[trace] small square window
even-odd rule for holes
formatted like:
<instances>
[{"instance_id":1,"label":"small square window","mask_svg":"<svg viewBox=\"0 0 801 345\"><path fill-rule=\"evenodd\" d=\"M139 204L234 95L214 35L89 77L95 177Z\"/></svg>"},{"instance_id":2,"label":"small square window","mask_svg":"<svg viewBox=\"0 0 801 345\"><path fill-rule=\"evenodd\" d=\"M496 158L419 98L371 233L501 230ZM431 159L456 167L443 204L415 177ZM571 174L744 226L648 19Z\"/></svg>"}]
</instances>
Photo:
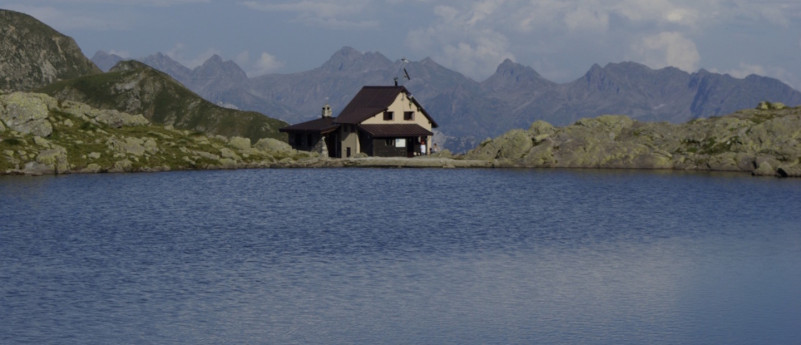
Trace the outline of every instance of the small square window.
<instances>
[{"instance_id":1,"label":"small square window","mask_svg":"<svg viewBox=\"0 0 801 345\"><path fill-rule=\"evenodd\" d=\"M385 121L392 121L394 117L394 112L389 111L385 111L387 112L384 112L384 116L383 116Z\"/></svg>"},{"instance_id":2,"label":"small square window","mask_svg":"<svg viewBox=\"0 0 801 345\"><path fill-rule=\"evenodd\" d=\"M406 112L404 112L404 120L409 121L413 121L414 119L414 112L408 111Z\"/></svg>"}]
</instances>

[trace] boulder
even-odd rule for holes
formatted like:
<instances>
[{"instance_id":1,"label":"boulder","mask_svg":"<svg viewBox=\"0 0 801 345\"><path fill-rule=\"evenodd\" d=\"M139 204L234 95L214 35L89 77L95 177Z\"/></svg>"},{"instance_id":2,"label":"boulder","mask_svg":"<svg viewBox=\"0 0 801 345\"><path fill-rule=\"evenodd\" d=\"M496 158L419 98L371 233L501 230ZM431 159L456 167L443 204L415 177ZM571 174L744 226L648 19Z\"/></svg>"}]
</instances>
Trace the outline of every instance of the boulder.
<instances>
[{"instance_id":1,"label":"boulder","mask_svg":"<svg viewBox=\"0 0 801 345\"><path fill-rule=\"evenodd\" d=\"M51 135L53 129L52 125L48 120L50 104L55 107L56 100L46 95L41 94L16 92L14 93L0 96L0 120L10 129L25 134L31 134L42 137L47 137Z\"/></svg>"},{"instance_id":2,"label":"boulder","mask_svg":"<svg viewBox=\"0 0 801 345\"><path fill-rule=\"evenodd\" d=\"M524 156L532 148L533 144L532 139L526 131L518 129L510 131L501 137L500 149L498 154L498 158L503 159L518 159Z\"/></svg>"},{"instance_id":3,"label":"boulder","mask_svg":"<svg viewBox=\"0 0 801 345\"><path fill-rule=\"evenodd\" d=\"M114 128L137 126L144 126L149 124L149 122L142 114L134 115L114 110L102 110L96 117L97 121L108 125Z\"/></svg>"},{"instance_id":4,"label":"boulder","mask_svg":"<svg viewBox=\"0 0 801 345\"><path fill-rule=\"evenodd\" d=\"M148 154L155 154L160 151L159 150L158 143L152 138L146 138L144 141L143 145L145 150Z\"/></svg>"},{"instance_id":5,"label":"boulder","mask_svg":"<svg viewBox=\"0 0 801 345\"><path fill-rule=\"evenodd\" d=\"M282 141L272 138L262 138L253 146L260 150L270 152L279 152L288 153L293 151L292 147L288 144Z\"/></svg>"},{"instance_id":6,"label":"boulder","mask_svg":"<svg viewBox=\"0 0 801 345\"><path fill-rule=\"evenodd\" d=\"M776 168L780 163L772 157L766 156L759 156L755 161L755 168L752 172L752 175L759 176L777 176L777 170Z\"/></svg>"},{"instance_id":7,"label":"boulder","mask_svg":"<svg viewBox=\"0 0 801 345\"><path fill-rule=\"evenodd\" d=\"M763 101L758 104L758 105L756 109L763 110L780 110L785 108L786 107L784 103L778 102L773 102Z\"/></svg>"},{"instance_id":8,"label":"boulder","mask_svg":"<svg viewBox=\"0 0 801 345\"><path fill-rule=\"evenodd\" d=\"M548 136L554 133L556 129L554 126L547 122L540 120L536 120L538 121L533 122L529 128L529 132L531 132L533 136L543 135Z\"/></svg>"},{"instance_id":9,"label":"boulder","mask_svg":"<svg viewBox=\"0 0 801 345\"><path fill-rule=\"evenodd\" d=\"M238 161L242 159L232 150L228 148L223 148L220 150L221 156L224 159L230 159L228 160Z\"/></svg>"},{"instance_id":10,"label":"boulder","mask_svg":"<svg viewBox=\"0 0 801 345\"><path fill-rule=\"evenodd\" d=\"M242 137L235 136L231 138L230 137L229 143L230 145L240 151L243 151L248 150L251 148L251 144L250 139Z\"/></svg>"},{"instance_id":11,"label":"boulder","mask_svg":"<svg viewBox=\"0 0 801 345\"><path fill-rule=\"evenodd\" d=\"M146 150L144 146L145 139L130 137L125 137L121 139L116 137L113 137L108 139L107 143L110 149L115 152L125 154L130 154L136 156L143 156Z\"/></svg>"},{"instance_id":12,"label":"boulder","mask_svg":"<svg viewBox=\"0 0 801 345\"><path fill-rule=\"evenodd\" d=\"M102 172L103 170L101 166L95 163L89 163L84 169L80 170L80 172L85 173L95 173Z\"/></svg>"},{"instance_id":13,"label":"boulder","mask_svg":"<svg viewBox=\"0 0 801 345\"><path fill-rule=\"evenodd\" d=\"M67 150L63 147L57 145L53 145L53 148L40 151L36 158L36 162L47 167L48 173L53 173L57 174L69 172L69 164L67 154ZM39 165L37 169L42 168Z\"/></svg>"},{"instance_id":14,"label":"boulder","mask_svg":"<svg viewBox=\"0 0 801 345\"><path fill-rule=\"evenodd\" d=\"M52 166L34 161L32 161L25 164L21 172L23 174L36 176L48 174L54 174L54 169Z\"/></svg>"},{"instance_id":15,"label":"boulder","mask_svg":"<svg viewBox=\"0 0 801 345\"><path fill-rule=\"evenodd\" d=\"M801 164L795 164L793 165L784 165L777 168L777 174L781 177L801 177Z\"/></svg>"},{"instance_id":16,"label":"boulder","mask_svg":"<svg viewBox=\"0 0 801 345\"><path fill-rule=\"evenodd\" d=\"M50 142L48 140L38 136L34 136L33 140L36 145L44 147L48 147L50 146Z\"/></svg>"},{"instance_id":17,"label":"boulder","mask_svg":"<svg viewBox=\"0 0 801 345\"><path fill-rule=\"evenodd\" d=\"M123 160L116 161L113 166L109 171L112 172L127 172L132 171L133 167L133 162L127 159L123 159Z\"/></svg>"}]
</instances>

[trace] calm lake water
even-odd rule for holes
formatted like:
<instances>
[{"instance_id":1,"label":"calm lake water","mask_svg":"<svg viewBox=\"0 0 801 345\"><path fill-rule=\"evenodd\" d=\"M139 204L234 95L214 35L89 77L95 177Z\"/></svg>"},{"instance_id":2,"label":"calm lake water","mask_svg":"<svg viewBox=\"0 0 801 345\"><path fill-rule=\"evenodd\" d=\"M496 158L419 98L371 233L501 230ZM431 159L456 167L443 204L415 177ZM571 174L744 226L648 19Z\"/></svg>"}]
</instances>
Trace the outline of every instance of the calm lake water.
<instances>
[{"instance_id":1,"label":"calm lake water","mask_svg":"<svg viewBox=\"0 0 801 345\"><path fill-rule=\"evenodd\" d=\"M84 175L48 177L0 177L0 344L37 344L801 344L801 179L753 178L746 175L571 170L293 169Z\"/></svg>"}]
</instances>

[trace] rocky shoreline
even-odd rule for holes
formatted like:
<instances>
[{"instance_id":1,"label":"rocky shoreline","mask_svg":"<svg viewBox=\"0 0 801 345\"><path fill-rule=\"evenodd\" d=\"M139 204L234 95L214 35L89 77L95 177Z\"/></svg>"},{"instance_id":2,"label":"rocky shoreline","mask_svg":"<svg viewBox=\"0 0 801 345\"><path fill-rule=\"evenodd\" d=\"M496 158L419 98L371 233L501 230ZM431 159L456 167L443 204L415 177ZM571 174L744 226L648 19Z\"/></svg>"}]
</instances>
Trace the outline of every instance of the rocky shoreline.
<instances>
[{"instance_id":1,"label":"rocky shoreline","mask_svg":"<svg viewBox=\"0 0 801 345\"><path fill-rule=\"evenodd\" d=\"M735 171L760 176L801 177L801 107L790 108L778 103L763 102L755 109L749 109L725 116L694 120L683 124L640 122L621 115L609 115L580 120L569 126L555 127L541 121L534 122L528 130L513 130L494 139L486 140L465 155L466 159L493 161L495 167L559 168L659 169L689 171Z\"/></svg>"},{"instance_id":2,"label":"rocky shoreline","mask_svg":"<svg viewBox=\"0 0 801 345\"><path fill-rule=\"evenodd\" d=\"M538 120L528 130L516 129L494 139L488 139L464 155L454 155L446 151L429 156L409 158L389 157L362 157L332 159L308 152L293 150L288 144L270 137L253 142L248 138L215 136L151 124L144 116L110 110L99 110L82 103L56 99L45 94L17 92L0 96L0 175L39 175L54 174L260 168L338 168L361 167L398 168L564 168L653 169L692 171L735 171L764 176L801 177L801 108L787 108L780 104L763 103L756 109L745 110L727 116L695 120L684 124L652 123L638 122L620 114L580 120L570 126L556 127Z\"/></svg>"}]
</instances>

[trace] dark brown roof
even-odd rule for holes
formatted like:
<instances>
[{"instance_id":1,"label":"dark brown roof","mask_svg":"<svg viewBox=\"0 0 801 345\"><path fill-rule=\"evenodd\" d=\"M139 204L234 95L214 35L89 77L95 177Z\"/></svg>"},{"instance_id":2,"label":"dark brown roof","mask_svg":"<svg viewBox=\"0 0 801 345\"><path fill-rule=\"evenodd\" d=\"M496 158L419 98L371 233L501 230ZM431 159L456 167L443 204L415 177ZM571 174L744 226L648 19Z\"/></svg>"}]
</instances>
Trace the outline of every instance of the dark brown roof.
<instances>
[{"instance_id":1,"label":"dark brown roof","mask_svg":"<svg viewBox=\"0 0 801 345\"><path fill-rule=\"evenodd\" d=\"M421 126L416 124L365 124L363 125L359 125L359 128L365 131L374 137L380 138L395 137L404 137L427 136L433 135L434 134Z\"/></svg>"},{"instance_id":2,"label":"dark brown roof","mask_svg":"<svg viewBox=\"0 0 801 345\"><path fill-rule=\"evenodd\" d=\"M390 105L394 102L398 94L403 92L410 96L410 92L403 86L364 86L342 111L335 120L336 123L351 124L357 124L388 109ZM439 127L436 123L417 101L414 97L410 97L412 100L422 112L431 122L433 127Z\"/></svg>"},{"instance_id":3,"label":"dark brown roof","mask_svg":"<svg viewBox=\"0 0 801 345\"><path fill-rule=\"evenodd\" d=\"M326 117L308 121L285 127L279 129L279 131L284 132L318 132L322 134L326 134L331 132L335 130L339 127L339 124L334 123L335 118L329 117Z\"/></svg>"}]
</instances>

